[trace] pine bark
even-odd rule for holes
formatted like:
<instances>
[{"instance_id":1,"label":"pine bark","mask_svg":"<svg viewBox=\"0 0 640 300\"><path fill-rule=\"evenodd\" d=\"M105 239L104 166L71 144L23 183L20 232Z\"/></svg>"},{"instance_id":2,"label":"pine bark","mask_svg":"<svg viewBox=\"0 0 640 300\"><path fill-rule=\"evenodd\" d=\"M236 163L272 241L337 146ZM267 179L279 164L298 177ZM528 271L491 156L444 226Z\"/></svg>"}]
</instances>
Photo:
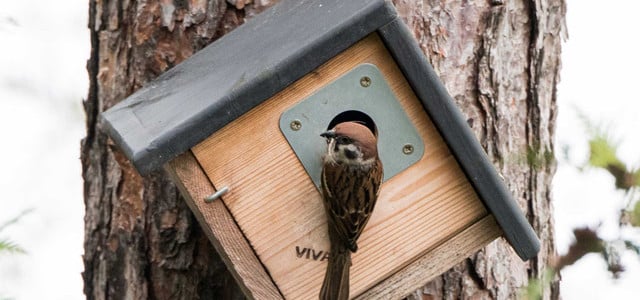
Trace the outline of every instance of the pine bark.
<instances>
[{"instance_id":1,"label":"pine bark","mask_svg":"<svg viewBox=\"0 0 640 300\"><path fill-rule=\"evenodd\" d=\"M165 71L274 3L266 0L90 0L91 57L87 65L90 78L89 95L84 104L87 117L87 134L81 145L86 213L85 219L84 291L88 299L243 299L242 294L200 228L175 187L161 170L143 178L106 136L98 120L98 115ZM552 152L556 109L556 85L559 79L560 45L564 32L564 4L563 0L507 1L405 1L397 0L395 4L400 14L413 31L422 48L452 96L468 118L468 122L519 202L542 241L542 250L536 259L523 264L503 240L495 242L409 296L413 299L467 298L514 299L529 277L538 277L555 252L550 185L555 168ZM558 298L557 280L544 290L544 299Z\"/></svg>"},{"instance_id":2,"label":"pine bark","mask_svg":"<svg viewBox=\"0 0 640 300\"><path fill-rule=\"evenodd\" d=\"M551 180L554 173L553 142L557 109L556 102L556 86L559 80L561 43L565 33L565 3L561 0L511 1L438 1L434 0L416 1L398 1L396 6L404 20L412 29L423 50L449 92L468 119L468 123L501 174L540 238L542 245L538 257L527 262L522 262L503 239L496 241L414 293L410 298L417 299L516 299L529 278L540 278L545 267L556 252L554 240L551 195ZM559 295L558 278L543 290L543 299L557 299Z\"/></svg>"},{"instance_id":3,"label":"pine bark","mask_svg":"<svg viewBox=\"0 0 640 300\"><path fill-rule=\"evenodd\" d=\"M214 40L241 24L246 17L259 13L266 5L258 3L239 9L223 0L197 1L91 0L89 9L92 52L87 66L90 78L90 88L88 97L84 104L87 117L87 135L82 144L82 159L86 213L85 217L84 292L88 299L243 299L240 290L200 228L176 188L162 171L141 178L130 163L106 136L97 116L169 68L179 63Z\"/></svg>"}]
</instances>

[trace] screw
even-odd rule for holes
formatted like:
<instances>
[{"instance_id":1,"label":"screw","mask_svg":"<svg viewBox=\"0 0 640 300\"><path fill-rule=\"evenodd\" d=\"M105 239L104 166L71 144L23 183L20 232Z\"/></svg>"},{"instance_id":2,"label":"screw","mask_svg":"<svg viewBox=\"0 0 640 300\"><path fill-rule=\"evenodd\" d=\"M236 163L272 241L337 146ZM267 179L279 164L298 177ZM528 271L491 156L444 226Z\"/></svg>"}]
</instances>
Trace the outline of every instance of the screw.
<instances>
[{"instance_id":1,"label":"screw","mask_svg":"<svg viewBox=\"0 0 640 300\"><path fill-rule=\"evenodd\" d=\"M212 202L225 194L229 191L229 187L225 186L224 187L213 194L204 198L205 202L208 203Z\"/></svg>"},{"instance_id":2,"label":"screw","mask_svg":"<svg viewBox=\"0 0 640 300\"><path fill-rule=\"evenodd\" d=\"M290 128L295 131L297 131L301 129L302 125L300 121L301 120L293 120L290 124Z\"/></svg>"},{"instance_id":3,"label":"screw","mask_svg":"<svg viewBox=\"0 0 640 300\"><path fill-rule=\"evenodd\" d=\"M360 83L362 87L369 87L371 84L371 80L368 76L364 76L360 79Z\"/></svg>"},{"instance_id":4,"label":"screw","mask_svg":"<svg viewBox=\"0 0 640 300\"><path fill-rule=\"evenodd\" d=\"M409 155L413 153L414 152L414 148L412 144L405 144L402 149L402 150L405 155Z\"/></svg>"}]
</instances>

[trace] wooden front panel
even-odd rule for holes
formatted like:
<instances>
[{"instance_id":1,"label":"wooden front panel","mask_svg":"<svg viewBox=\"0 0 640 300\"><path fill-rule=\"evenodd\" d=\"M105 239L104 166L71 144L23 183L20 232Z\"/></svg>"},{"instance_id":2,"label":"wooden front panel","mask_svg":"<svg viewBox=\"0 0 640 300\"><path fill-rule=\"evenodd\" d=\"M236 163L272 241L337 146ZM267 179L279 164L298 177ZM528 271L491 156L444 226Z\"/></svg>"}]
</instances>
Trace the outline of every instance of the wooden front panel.
<instances>
[{"instance_id":1,"label":"wooden front panel","mask_svg":"<svg viewBox=\"0 0 640 300\"><path fill-rule=\"evenodd\" d=\"M329 247L321 196L286 141L278 126L281 113L361 63L373 63L379 68L425 143L425 154L419 162L386 182L382 187L381 194L371 219L359 241L359 251L354 254L351 272L351 295L355 297L409 264L487 215L486 211L411 89L377 35L372 34L222 129L191 150L216 188L228 186L231 191L222 198L244 234L282 293L288 299L308 299L317 298L326 266L325 254Z\"/></svg>"},{"instance_id":2,"label":"wooden front panel","mask_svg":"<svg viewBox=\"0 0 640 300\"><path fill-rule=\"evenodd\" d=\"M239 228L223 202L218 201L211 203L205 203L204 198L214 193L214 188L207 176L191 152L187 151L168 163L165 168L184 196L186 202L203 228L205 233L236 280L248 299L282 299L281 295Z\"/></svg>"}]
</instances>

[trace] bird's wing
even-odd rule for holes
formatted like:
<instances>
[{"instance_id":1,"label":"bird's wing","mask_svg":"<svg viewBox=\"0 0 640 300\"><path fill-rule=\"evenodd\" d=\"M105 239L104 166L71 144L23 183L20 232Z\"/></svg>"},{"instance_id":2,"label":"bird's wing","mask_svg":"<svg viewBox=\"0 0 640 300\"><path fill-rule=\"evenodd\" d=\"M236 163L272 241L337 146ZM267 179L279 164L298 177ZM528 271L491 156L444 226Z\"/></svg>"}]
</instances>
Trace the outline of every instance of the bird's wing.
<instances>
[{"instance_id":1,"label":"bird's wing","mask_svg":"<svg viewBox=\"0 0 640 300\"><path fill-rule=\"evenodd\" d=\"M351 218L351 224L355 225L349 230L355 234L349 240L354 252L357 247L357 241L364 229L372 213L378 198L379 190L383 176L383 171L381 162L378 160L376 165L369 170L369 174L364 177L365 181L360 189L357 189L358 196L350 200L354 202L353 209L356 213ZM360 209L360 212L355 211Z\"/></svg>"},{"instance_id":2,"label":"bird's wing","mask_svg":"<svg viewBox=\"0 0 640 300\"><path fill-rule=\"evenodd\" d=\"M382 175L382 164L379 162L367 172L338 165L327 165L323 168L322 179L322 186L325 208L327 213L330 230L331 239L344 244L354 253L357 249L357 241L370 217L376 202L381 181Z\"/></svg>"}]
</instances>

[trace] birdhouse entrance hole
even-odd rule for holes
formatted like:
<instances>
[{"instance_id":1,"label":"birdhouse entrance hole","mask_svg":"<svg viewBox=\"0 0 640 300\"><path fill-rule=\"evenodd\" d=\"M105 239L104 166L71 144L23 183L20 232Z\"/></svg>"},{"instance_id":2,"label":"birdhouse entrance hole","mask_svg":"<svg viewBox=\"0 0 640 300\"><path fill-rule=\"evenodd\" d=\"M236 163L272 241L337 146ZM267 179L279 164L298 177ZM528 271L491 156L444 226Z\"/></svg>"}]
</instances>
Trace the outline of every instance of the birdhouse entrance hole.
<instances>
[{"instance_id":1,"label":"birdhouse entrance hole","mask_svg":"<svg viewBox=\"0 0 640 300\"><path fill-rule=\"evenodd\" d=\"M281 131L315 185L319 188L322 163L322 156L326 150L325 140L320 137L321 133L344 121L361 121L378 136L378 152L384 166L384 182L419 161L424 153L424 143L377 66L365 62L355 67L334 81L322 87L313 94L282 113L279 126Z\"/></svg>"},{"instance_id":2,"label":"birdhouse entrance hole","mask_svg":"<svg viewBox=\"0 0 640 300\"><path fill-rule=\"evenodd\" d=\"M355 110L348 110L350 111L345 111L339 114L333 118L327 127L327 130L331 129L338 124L343 122L354 121L360 123L364 125L377 137L377 128L375 123L371 117L365 113Z\"/></svg>"}]
</instances>

